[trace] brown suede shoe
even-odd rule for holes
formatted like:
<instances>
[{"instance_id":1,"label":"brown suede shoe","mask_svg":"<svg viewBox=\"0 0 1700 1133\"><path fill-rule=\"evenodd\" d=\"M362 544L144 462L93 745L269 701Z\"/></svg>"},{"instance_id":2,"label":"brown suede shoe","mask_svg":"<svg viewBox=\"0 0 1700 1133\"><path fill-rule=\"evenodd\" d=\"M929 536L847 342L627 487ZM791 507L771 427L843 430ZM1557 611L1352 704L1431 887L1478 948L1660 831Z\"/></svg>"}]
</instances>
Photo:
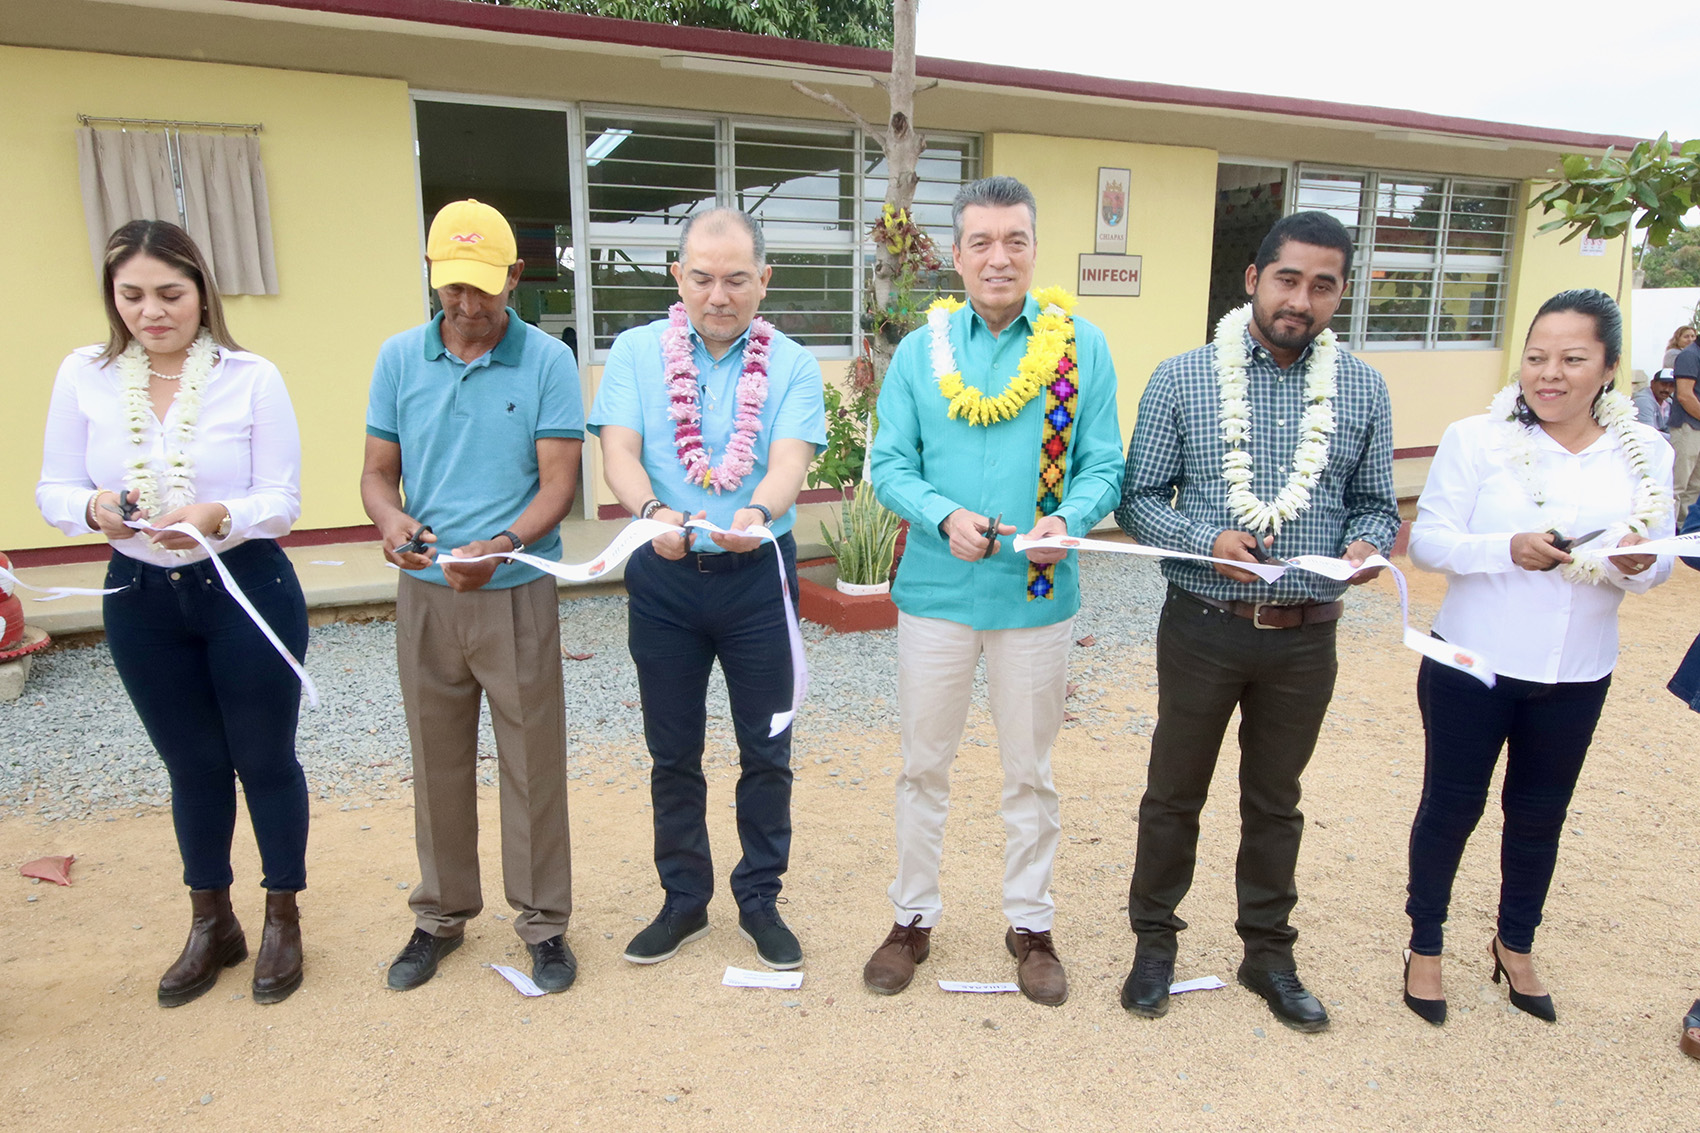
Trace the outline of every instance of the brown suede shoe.
<instances>
[{"instance_id":1,"label":"brown suede shoe","mask_svg":"<svg viewBox=\"0 0 1700 1133\"><path fill-rule=\"evenodd\" d=\"M864 967L864 984L870 990L881 995L895 995L906 989L913 979L917 965L927 959L930 951L930 928L919 927L920 916L918 913L908 925L895 924L888 935Z\"/></svg>"},{"instance_id":2,"label":"brown suede shoe","mask_svg":"<svg viewBox=\"0 0 1700 1133\"><path fill-rule=\"evenodd\" d=\"M303 976L303 954L296 894L292 891L267 891L266 916L252 983L252 992L255 1003L266 1004L282 1002L301 984Z\"/></svg>"},{"instance_id":3,"label":"brown suede shoe","mask_svg":"<svg viewBox=\"0 0 1700 1133\"><path fill-rule=\"evenodd\" d=\"M1017 982L1023 994L1035 1003L1058 1007L1067 1001L1068 995L1067 982L1062 964L1056 953L1050 931L1034 932L1012 928L1006 931L1006 948L1018 961Z\"/></svg>"},{"instance_id":4,"label":"brown suede shoe","mask_svg":"<svg viewBox=\"0 0 1700 1133\"><path fill-rule=\"evenodd\" d=\"M191 890L192 918L190 931L180 956L161 979L158 988L158 1001L161 1007L175 1007L189 1002L209 990L216 982L221 969L233 966L247 958L248 952L243 931L231 907L228 887L218 890Z\"/></svg>"}]
</instances>

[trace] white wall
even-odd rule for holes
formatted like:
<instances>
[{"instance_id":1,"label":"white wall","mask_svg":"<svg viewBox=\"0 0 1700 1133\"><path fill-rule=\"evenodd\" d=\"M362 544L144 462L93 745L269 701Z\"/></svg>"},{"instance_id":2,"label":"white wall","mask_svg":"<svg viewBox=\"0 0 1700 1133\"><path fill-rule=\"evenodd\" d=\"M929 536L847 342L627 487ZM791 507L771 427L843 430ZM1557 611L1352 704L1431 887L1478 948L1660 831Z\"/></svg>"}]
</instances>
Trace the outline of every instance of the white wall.
<instances>
[{"instance_id":1,"label":"white wall","mask_svg":"<svg viewBox=\"0 0 1700 1133\"><path fill-rule=\"evenodd\" d=\"M1660 367L1668 340L1676 328L1692 320L1696 306L1700 301L1700 287L1687 288L1639 289L1632 291L1630 312L1631 326L1630 366L1648 376Z\"/></svg>"}]
</instances>

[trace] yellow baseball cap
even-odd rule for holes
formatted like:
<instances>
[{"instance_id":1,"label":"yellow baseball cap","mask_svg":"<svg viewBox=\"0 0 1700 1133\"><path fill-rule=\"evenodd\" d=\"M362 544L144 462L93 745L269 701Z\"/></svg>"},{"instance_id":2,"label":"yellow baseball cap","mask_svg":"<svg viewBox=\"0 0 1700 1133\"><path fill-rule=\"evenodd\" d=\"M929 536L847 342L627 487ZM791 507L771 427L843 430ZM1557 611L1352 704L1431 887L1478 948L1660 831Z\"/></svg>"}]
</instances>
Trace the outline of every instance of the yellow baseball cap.
<instances>
[{"instance_id":1,"label":"yellow baseball cap","mask_svg":"<svg viewBox=\"0 0 1700 1133\"><path fill-rule=\"evenodd\" d=\"M509 223L495 208L473 199L450 202L437 213L429 229L426 253L431 266L430 281L433 289L455 284L469 285L491 295L500 294L505 286L509 269L518 257L515 236Z\"/></svg>"}]
</instances>

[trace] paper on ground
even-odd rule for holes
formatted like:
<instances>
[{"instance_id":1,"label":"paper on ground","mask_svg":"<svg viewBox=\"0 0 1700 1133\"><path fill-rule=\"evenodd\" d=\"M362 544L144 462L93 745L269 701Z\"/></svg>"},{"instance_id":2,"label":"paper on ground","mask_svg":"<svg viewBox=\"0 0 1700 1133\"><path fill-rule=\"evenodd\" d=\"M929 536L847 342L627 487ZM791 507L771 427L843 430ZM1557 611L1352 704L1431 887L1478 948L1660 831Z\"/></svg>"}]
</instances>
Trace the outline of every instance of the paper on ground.
<instances>
[{"instance_id":1,"label":"paper on ground","mask_svg":"<svg viewBox=\"0 0 1700 1133\"><path fill-rule=\"evenodd\" d=\"M982 993L999 993L1020 991L1018 985L1013 982L987 982L938 980L938 986L943 990L949 992Z\"/></svg>"},{"instance_id":2,"label":"paper on ground","mask_svg":"<svg viewBox=\"0 0 1700 1133\"><path fill-rule=\"evenodd\" d=\"M1220 978L1213 976L1207 976L1173 983L1170 988L1170 994L1175 995L1198 990L1216 990L1227 986Z\"/></svg>"},{"instance_id":3,"label":"paper on ground","mask_svg":"<svg viewBox=\"0 0 1700 1133\"><path fill-rule=\"evenodd\" d=\"M755 971L728 966L722 980L723 986L793 990L798 989L803 985L804 973L800 971Z\"/></svg>"},{"instance_id":4,"label":"paper on ground","mask_svg":"<svg viewBox=\"0 0 1700 1133\"><path fill-rule=\"evenodd\" d=\"M312 560L309 565L330 566L340 566L345 565L344 561L340 560Z\"/></svg>"},{"instance_id":5,"label":"paper on ground","mask_svg":"<svg viewBox=\"0 0 1700 1133\"><path fill-rule=\"evenodd\" d=\"M493 963L490 967L509 982L523 995L530 997L544 996L546 993L538 987L529 976L510 966Z\"/></svg>"}]
</instances>

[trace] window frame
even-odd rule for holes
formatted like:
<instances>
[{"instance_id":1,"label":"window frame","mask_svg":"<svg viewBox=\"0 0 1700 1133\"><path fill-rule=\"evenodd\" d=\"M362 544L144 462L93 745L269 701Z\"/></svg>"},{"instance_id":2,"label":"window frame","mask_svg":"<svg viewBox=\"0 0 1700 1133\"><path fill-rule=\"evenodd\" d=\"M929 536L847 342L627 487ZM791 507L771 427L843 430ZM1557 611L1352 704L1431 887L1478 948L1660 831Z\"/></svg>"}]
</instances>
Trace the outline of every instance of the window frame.
<instances>
[{"instance_id":1,"label":"window frame","mask_svg":"<svg viewBox=\"0 0 1700 1133\"><path fill-rule=\"evenodd\" d=\"M1315 175L1361 178L1350 297L1351 309L1344 338L1348 349L1359 352L1503 350L1513 263L1519 230L1520 181L1425 171L1366 168L1332 163L1294 162L1286 208L1288 215L1309 208L1303 198L1305 178ZM1381 210L1383 185L1402 177L1418 183L1440 182L1439 225L1432 254L1377 250L1377 229ZM1369 338L1371 272L1376 270L1425 274L1429 288L1421 336L1389 340ZM1506 189L1507 211L1502 251L1497 254L1449 252L1457 191L1459 187ZM1497 280L1498 291L1491 338L1441 340L1439 326L1448 276L1485 275Z\"/></svg>"}]
</instances>

